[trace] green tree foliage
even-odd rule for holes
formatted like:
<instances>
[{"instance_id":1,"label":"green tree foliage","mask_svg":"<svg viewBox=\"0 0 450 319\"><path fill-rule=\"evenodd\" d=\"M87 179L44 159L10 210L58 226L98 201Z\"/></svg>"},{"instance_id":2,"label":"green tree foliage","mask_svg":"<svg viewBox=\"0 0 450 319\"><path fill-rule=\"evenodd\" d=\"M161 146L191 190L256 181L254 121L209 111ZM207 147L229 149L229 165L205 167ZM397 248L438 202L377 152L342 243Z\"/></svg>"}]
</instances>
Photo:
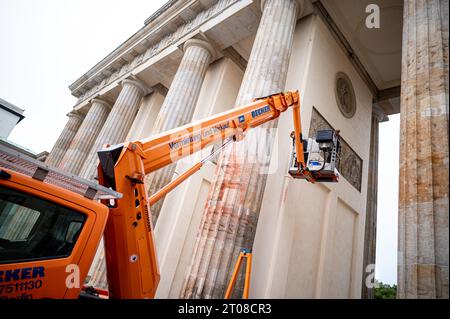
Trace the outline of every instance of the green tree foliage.
<instances>
[{"instance_id":1,"label":"green tree foliage","mask_svg":"<svg viewBox=\"0 0 450 319\"><path fill-rule=\"evenodd\" d=\"M376 281L376 287L378 288L374 288L374 295L375 299L396 299L397 289L397 285L391 285Z\"/></svg>"}]
</instances>

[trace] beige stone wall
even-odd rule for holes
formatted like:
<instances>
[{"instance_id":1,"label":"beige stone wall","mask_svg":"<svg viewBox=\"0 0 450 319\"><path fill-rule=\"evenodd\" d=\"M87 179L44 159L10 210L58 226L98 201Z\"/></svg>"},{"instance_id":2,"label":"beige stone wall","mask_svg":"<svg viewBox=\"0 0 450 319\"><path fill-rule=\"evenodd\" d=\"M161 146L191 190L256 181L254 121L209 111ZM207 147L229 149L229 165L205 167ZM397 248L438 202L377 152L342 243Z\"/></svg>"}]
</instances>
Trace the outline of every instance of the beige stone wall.
<instances>
[{"instance_id":1,"label":"beige stone wall","mask_svg":"<svg viewBox=\"0 0 450 319\"><path fill-rule=\"evenodd\" d=\"M278 151L274 153L271 163L275 173L269 175L262 206L254 246L254 259L250 298L360 298L362 269L363 246L369 154L372 97L370 92L332 36L318 17L311 16L302 20L298 23L294 37L294 46L286 89L300 89L302 96L302 121L303 131L308 133L313 105L333 127L341 130L341 134L363 161L361 193L342 177L339 184L321 184L314 185L287 177L288 159L291 146L289 135L293 128L291 115L281 115L277 133ZM355 116L347 120L339 111L334 94L334 75L338 72L344 72L350 77L356 93L357 109Z\"/></svg>"}]
</instances>

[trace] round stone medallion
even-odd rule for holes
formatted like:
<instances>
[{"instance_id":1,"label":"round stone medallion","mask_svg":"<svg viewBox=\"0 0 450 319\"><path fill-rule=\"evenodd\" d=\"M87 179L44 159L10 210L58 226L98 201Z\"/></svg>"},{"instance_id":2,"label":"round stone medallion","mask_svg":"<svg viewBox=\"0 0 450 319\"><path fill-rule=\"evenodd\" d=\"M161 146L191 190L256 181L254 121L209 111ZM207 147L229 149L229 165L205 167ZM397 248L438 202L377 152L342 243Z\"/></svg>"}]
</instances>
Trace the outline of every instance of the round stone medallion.
<instances>
[{"instance_id":1,"label":"round stone medallion","mask_svg":"<svg viewBox=\"0 0 450 319\"><path fill-rule=\"evenodd\" d=\"M346 74L342 72L338 72L336 76L335 87L335 94L337 103L340 110L343 115L347 118L352 118L356 111L356 101L354 89L350 79Z\"/></svg>"}]
</instances>

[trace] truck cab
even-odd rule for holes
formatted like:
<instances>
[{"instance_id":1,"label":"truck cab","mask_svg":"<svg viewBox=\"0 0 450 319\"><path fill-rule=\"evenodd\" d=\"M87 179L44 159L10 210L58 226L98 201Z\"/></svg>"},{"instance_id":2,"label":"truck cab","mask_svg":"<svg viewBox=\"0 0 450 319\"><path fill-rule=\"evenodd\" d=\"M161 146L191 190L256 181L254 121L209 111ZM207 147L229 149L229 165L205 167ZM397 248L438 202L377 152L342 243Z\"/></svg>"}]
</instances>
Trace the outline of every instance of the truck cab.
<instances>
[{"instance_id":1,"label":"truck cab","mask_svg":"<svg viewBox=\"0 0 450 319\"><path fill-rule=\"evenodd\" d=\"M52 169L41 162L14 153L15 151L2 146L0 150L0 299L78 298L82 287L102 236L108 216L108 207L92 199L108 195L115 198L115 192L94 184Z\"/></svg>"}]
</instances>

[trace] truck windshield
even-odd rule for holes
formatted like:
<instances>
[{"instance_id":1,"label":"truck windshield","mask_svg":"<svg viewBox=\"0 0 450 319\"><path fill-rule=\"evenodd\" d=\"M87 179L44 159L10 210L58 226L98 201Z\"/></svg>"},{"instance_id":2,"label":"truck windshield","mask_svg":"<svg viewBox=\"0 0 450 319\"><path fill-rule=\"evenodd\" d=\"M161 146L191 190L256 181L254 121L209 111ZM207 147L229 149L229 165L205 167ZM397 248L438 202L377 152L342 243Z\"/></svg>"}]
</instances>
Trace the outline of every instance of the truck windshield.
<instances>
[{"instance_id":1,"label":"truck windshield","mask_svg":"<svg viewBox=\"0 0 450 319\"><path fill-rule=\"evenodd\" d=\"M60 258L69 256L81 231L86 218L84 214L72 210L68 208L32 195L0 186L0 264L15 262L22 262L52 258Z\"/></svg>"}]
</instances>

